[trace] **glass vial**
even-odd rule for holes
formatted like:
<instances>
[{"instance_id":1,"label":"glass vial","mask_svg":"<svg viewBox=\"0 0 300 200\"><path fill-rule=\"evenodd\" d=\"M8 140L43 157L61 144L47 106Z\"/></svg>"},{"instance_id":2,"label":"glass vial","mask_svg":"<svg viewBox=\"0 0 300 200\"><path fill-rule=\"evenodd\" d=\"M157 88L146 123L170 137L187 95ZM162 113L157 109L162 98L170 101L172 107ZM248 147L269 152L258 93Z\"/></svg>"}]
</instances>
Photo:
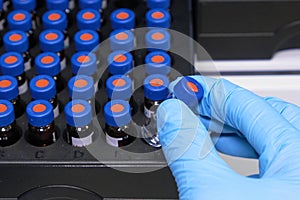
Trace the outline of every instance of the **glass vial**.
<instances>
[{"instance_id":1,"label":"glass vial","mask_svg":"<svg viewBox=\"0 0 300 200\"><path fill-rule=\"evenodd\" d=\"M66 68L66 61L64 49L64 35L61 31L54 29L49 29L42 31L39 36L40 48L42 51L43 52L51 52L55 53L59 56L60 60L61 68L62 70Z\"/></svg>"},{"instance_id":2,"label":"glass vial","mask_svg":"<svg viewBox=\"0 0 300 200\"><path fill-rule=\"evenodd\" d=\"M6 33L3 38L4 46L6 52L17 52L21 54L23 58L24 61L25 71L29 71L27 70L31 69L31 56L29 52L29 43L27 35L24 31L14 30L13 30Z\"/></svg>"},{"instance_id":3,"label":"glass vial","mask_svg":"<svg viewBox=\"0 0 300 200\"><path fill-rule=\"evenodd\" d=\"M146 24L148 28L153 27L166 28L166 29L170 28L171 22L171 17L169 12L165 10L160 8L155 8L157 9L152 9L147 12L146 15Z\"/></svg>"},{"instance_id":4,"label":"glass vial","mask_svg":"<svg viewBox=\"0 0 300 200\"><path fill-rule=\"evenodd\" d=\"M42 17L42 21L44 30L49 29L55 29L61 31L64 35L64 47L67 48L69 47L69 35L67 29L68 25L67 14L60 10L50 10L46 12L45 12Z\"/></svg>"},{"instance_id":5,"label":"glass vial","mask_svg":"<svg viewBox=\"0 0 300 200\"><path fill-rule=\"evenodd\" d=\"M30 93L33 100L45 100L49 101L52 105L53 108L54 118L58 117L60 112L59 109L59 103L57 99L56 92L56 88L54 79L50 76L46 75L38 75L31 79L30 84Z\"/></svg>"},{"instance_id":6,"label":"glass vial","mask_svg":"<svg viewBox=\"0 0 300 200\"><path fill-rule=\"evenodd\" d=\"M88 29L96 31L99 35L100 37L101 30L100 32L101 26L101 22L102 24L101 17L101 13L93 9L84 9L80 11L79 11L76 16L78 30L81 30Z\"/></svg>"},{"instance_id":7,"label":"glass vial","mask_svg":"<svg viewBox=\"0 0 300 200\"><path fill-rule=\"evenodd\" d=\"M14 107L13 107L12 103L6 100L0 100L0 146L2 147L9 146L15 143L19 140L20 136L20 134L16 126L14 111Z\"/></svg>"},{"instance_id":8,"label":"glass vial","mask_svg":"<svg viewBox=\"0 0 300 200\"><path fill-rule=\"evenodd\" d=\"M83 29L85 30L81 30L75 33L74 37L75 49L77 51L97 52L97 46L99 45L100 41L99 35L96 31L87 29Z\"/></svg>"},{"instance_id":9,"label":"glass vial","mask_svg":"<svg viewBox=\"0 0 300 200\"><path fill-rule=\"evenodd\" d=\"M6 52L8 53L4 53L0 58L0 68L3 75L7 75L15 77L18 82L18 86L19 94L21 95L27 92L28 88L28 84L25 72L24 71L24 62L23 58L21 54L16 52Z\"/></svg>"},{"instance_id":10,"label":"glass vial","mask_svg":"<svg viewBox=\"0 0 300 200\"><path fill-rule=\"evenodd\" d=\"M142 128L142 136L145 142L151 146L156 147L161 147L161 145L158 138L156 113L159 106L163 101L167 99L169 92L168 85L169 87L169 81L167 77L162 75L156 74L154 74L147 77L144 82L144 96L145 94L144 103L144 115L145 115L147 119L145 124Z\"/></svg>"},{"instance_id":11,"label":"glass vial","mask_svg":"<svg viewBox=\"0 0 300 200\"><path fill-rule=\"evenodd\" d=\"M117 51L119 50L128 51L128 52L133 50L135 45L135 40L134 35L131 31L123 29L118 29L111 32L109 40L110 40L110 47L112 51Z\"/></svg>"},{"instance_id":12,"label":"glass vial","mask_svg":"<svg viewBox=\"0 0 300 200\"><path fill-rule=\"evenodd\" d=\"M146 46L149 52L150 51L168 51L171 47L171 38L170 33L166 30L162 28L153 28L148 31L145 36Z\"/></svg>"},{"instance_id":13,"label":"glass vial","mask_svg":"<svg viewBox=\"0 0 300 200\"><path fill-rule=\"evenodd\" d=\"M20 99L19 93L17 80L13 77L11 76L3 75L1 76L0 77L0 93L1 99L7 100L11 102L13 104L15 113L15 117L18 118L23 115L24 111L24 106L21 100Z\"/></svg>"},{"instance_id":14,"label":"glass vial","mask_svg":"<svg viewBox=\"0 0 300 200\"><path fill-rule=\"evenodd\" d=\"M47 75L52 76L56 83L56 89L57 93L61 92L64 88L65 86L63 77L61 75L61 68L60 59L58 55L52 52L43 52L45 53L40 53L40 54L36 56L35 61L36 71L37 75Z\"/></svg>"},{"instance_id":15,"label":"glass vial","mask_svg":"<svg viewBox=\"0 0 300 200\"><path fill-rule=\"evenodd\" d=\"M134 131L134 127L132 123L132 121L129 103L123 100L112 100L105 105L104 110L104 114L106 125L105 123L106 142L110 145L116 147L122 147L131 144L135 139L134 135L135 137L136 132Z\"/></svg>"},{"instance_id":16,"label":"glass vial","mask_svg":"<svg viewBox=\"0 0 300 200\"><path fill-rule=\"evenodd\" d=\"M135 14L132 10L124 8L120 8L113 11L110 16L111 26L113 30L120 29L125 29L130 30L135 28Z\"/></svg>"},{"instance_id":17,"label":"glass vial","mask_svg":"<svg viewBox=\"0 0 300 200\"><path fill-rule=\"evenodd\" d=\"M81 51L72 55L71 60L72 72L73 76L80 75L85 75L90 76L93 78L95 85L94 84L95 93L101 86L101 81L99 84L99 79L96 72L97 70L97 59L95 55L95 54L87 52L88 51Z\"/></svg>"},{"instance_id":18,"label":"glass vial","mask_svg":"<svg viewBox=\"0 0 300 200\"><path fill-rule=\"evenodd\" d=\"M155 74L159 74L167 76L170 73L171 69L171 59L170 55L165 52L161 51L153 51L146 55L145 60L145 65L146 73L149 75Z\"/></svg>"},{"instance_id":19,"label":"glass vial","mask_svg":"<svg viewBox=\"0 0 300 200\"><path fill-rule=\"evenodd\" d=\"M26 110L28 122L28 140L31 144L36 146L43 147L48 146L54 143L57 139L57 135L55 129L54 119L53 108L50 102L45 100L37 100L30 102L27 106Z\"/></svg>"},{"instance_id":20,"label":"glass vial","mask_svg":"<svg viewBox=\"0 0 300 200\"><path fill-rule=\"evenodd\" d=\"M24 10L15 10L11 12L10 12L7 17L8 26L10 30L18 30L26 32L28 39L29 37L29 43L31 49L35 44L34 37L34 31L32 27L32 21L31 16L29 12Z\"/></svg>"},{"instance_id":21,"label":"glass vial","mask_svg":"<svg viewBox=\"0 0 300 200\"><path fill-rule=\"evenodd\" d=\"M95 132L92 123L92 110L91 106L87 101L83 100L73 100L66 105L65 110L67 126L66 138L68 143L74 146L79 147L87 146L91 144L94 140L95 136Z\"/></svg>"},{"instance_id":22,"label":"glass vial","mask_svg":"<svg viewBox=\"0 0 300 200\"><path fill-rule=\"evenodd\" d=\"M199 83L194 79L191 77L183 77L174 87L173 94L171 94L173 98L176 98L182 101L188 106L192 109L196 109L203 96L204 92L203 88L200 83Z\"/></svg>"}]
</instances>

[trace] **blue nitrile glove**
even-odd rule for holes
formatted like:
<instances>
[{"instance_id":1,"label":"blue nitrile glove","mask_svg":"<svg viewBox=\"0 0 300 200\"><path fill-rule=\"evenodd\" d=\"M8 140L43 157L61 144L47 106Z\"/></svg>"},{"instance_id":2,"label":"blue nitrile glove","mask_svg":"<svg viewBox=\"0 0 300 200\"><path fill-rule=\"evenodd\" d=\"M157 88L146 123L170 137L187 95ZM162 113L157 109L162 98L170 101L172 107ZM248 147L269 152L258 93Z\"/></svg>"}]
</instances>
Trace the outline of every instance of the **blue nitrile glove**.
<instances>
[{"instance_id":1,"label":"blue nitrile glove","mask_svg":"<svg viewBox=\"0 0 300 200\"><path fill-rule=\"evenodd\" d=\"M159 108L157 113L159 137L166 159L177 183L180 199L216 200L224 199L235 200L280 200L284 199L291 200L299 200L300 184L300 133L298 129L300 109L274 100L264 99L223 79L218 80L197 76L193 76L204 88L204 96L198 107L198 111L195 115L181 100L171 99L163 102ZM200 115L219 121L212 129L219 129L222 123L239 131L259 155L260 178L250 178L239 175L229 168L225 162L219 157L206 128L200 120ZM289 118L288 113L292 113Z\"/></svg>"}]
</instances>

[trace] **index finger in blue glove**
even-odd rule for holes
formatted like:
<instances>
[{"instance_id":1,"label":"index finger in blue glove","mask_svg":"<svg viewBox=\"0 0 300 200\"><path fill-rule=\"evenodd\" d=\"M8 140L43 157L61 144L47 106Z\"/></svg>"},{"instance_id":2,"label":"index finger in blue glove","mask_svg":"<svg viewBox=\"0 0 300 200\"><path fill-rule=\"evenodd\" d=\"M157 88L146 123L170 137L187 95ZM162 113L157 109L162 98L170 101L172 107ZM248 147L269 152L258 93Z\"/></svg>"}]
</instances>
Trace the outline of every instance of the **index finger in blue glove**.
<instances>
[{"instance_id":1,"label":"index finger in blue glove","mask_svg":"<svg viewBox=\"0 0 300 200\"><path fill-rule=\"evenodd\" d=\"M201 76L193 76L193 78L203 86L204 91L204 95L199 105L197 110L200 114L219 121L239 130L246 138L260 156L260 172L266 176L274 174L277 171L284 167L289 167L294 169L287 160L293 159L295 163L299 163L300 168L300 140L299 131L296 129L269 104L262 98L249 91L222 79L215 80ZM273 165L277 169L271 169ZM265 173L268 169L268 174Z\"/></svg>"}]
</instances>

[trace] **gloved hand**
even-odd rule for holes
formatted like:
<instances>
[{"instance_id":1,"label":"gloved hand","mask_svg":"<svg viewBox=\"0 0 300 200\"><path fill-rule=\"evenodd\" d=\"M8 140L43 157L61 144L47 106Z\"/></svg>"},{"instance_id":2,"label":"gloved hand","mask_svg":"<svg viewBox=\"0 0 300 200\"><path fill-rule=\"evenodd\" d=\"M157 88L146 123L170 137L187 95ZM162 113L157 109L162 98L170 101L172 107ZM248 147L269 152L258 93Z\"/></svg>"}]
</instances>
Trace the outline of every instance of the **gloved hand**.
<instances>
[{"instance_id":1,"label":"gloved hand","mask_svg":"<svg viewBox=\"0 0 300 200\"><path fill-rule=\"evenodd\" d=\"M199 76L193 76L204 88L204 97L194 112L178 99L171 99L162 103L157 112L157 118L158 132L163 151L178 186L180 199L219 200L223 199L227 200L280 200L285 199L290 200L299 199L300 183L300 108L277 99L270 98L264 99L223 79L218 80ZM231 154L252 157L259 155L259 165L260 171L259 178L251 178L242 176L234 172L218 155L207 129L220 130L224 132L217 142L217 148ZM226 135L228 129L236 130L236 134ZM213 122L210 127L205 119L211 118ZM178 80L171 84L171 89ZM221 129L225 123L225 129Z\"/></svg>"}]
</instances>

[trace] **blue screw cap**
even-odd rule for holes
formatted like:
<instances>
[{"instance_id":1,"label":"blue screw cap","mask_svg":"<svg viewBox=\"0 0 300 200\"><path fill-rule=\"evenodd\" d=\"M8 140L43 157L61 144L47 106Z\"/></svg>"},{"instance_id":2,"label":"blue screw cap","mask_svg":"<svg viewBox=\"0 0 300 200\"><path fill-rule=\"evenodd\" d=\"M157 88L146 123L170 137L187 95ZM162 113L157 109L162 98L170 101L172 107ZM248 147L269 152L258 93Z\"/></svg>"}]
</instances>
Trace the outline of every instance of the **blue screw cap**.
<instances>
[{"instance_id":1,"label":"blue screw cap","mask_svg":"<svg viewBox=\"0 0 300 200\"><path fill-rule=\"evenodd\" d=\"M124 8L123 8L115 10L111 13L110 17L112 29L131 29L135 28L135 14L132 10Z\"/></svg>"},{"instance_id":2,"label":"blue screw cap","mask_svg":"<svg viewBox=\"0 0 300 200\"><path fill-rule=\"evenodd\" d=\"M90 104L86 101L77 99L77 100L70 101L66 106L65 108L66 120L67 124L74 127L82 127L87 125L91 123L92 119L92 109Z\"/></svg>"},{"instance_id":3,"label":"blue screw cap","mask_svg":"<svg viewBox=\"0 0 300 200\"><path fill-rule=\"evenodd\" d=\"M165 52L161 51L154 51L150 53L145 57L146 69L147 74L151 75L152 74L159 74L166 75L170 73L171 67L171 59L170 55Z\"/></svg>"},{"instance_id":4,"label":"blue screw cap","mask_svg":"<svg viewBox=\"0 0 300 200\"><path fill-rule=\"evenodd\" d=\"M131 79L126 76L122 75L114 75L107 79L106 83L106 87L107 95L110 99L119 99L126 100L126 101L130 99L132 95L132 83Z\"/></svg>"},{"instance_id":5,"label":"blue screw cap","mask_svg":"<svg viewBox=\"0 0 300 200\"><path fill-rule=\"evenodd\" d=\"M133 57L131 54L131 53L124 51L117 51L110 53L107 59L107 61L109 66L108 67L109 72L113 75L119 74L123 75L130 72L133 68Z\"/></svg>"},{"instance_id":6,"label":"blue screw cap","mask_svg":"<svg viewBox=\"0 0 300 200\"><path fill-rule=\"evenodd\" d=\"M63 11L59 10L49 10L43 14L42 19L44 29L56 29L62 31L66 30L68 23L66 14Z\"/></svg>"},{"instance_id":7,"label":"blue screw cap","mask_svg":"<svg viewBox=\"0 0 300 200\"><path fill-rule=\"evenodd\" d=\"M9 125L13 123L15 120L14 108L11 102L10 102L6 100L0 100L0 127L4 127Z\"/></svg>"},{"instance_id":8,"label":"blue screw cap","mask_svg":"<svg viewBox=\"0 0 300 200\"><path fill-rule=\"evenodd\" d=\"M171 23L171 17L168 11L167 11L163 9L152 9L146 13L146 21L147 27L156 27L165 28L169 28Z\"/></svg>"},{"instance_id":9,"label":"blue screw cap","mask_svg":"<svg viewBox=\"0 0 300 200\"><path fill-rule=\"evenodd\" d=\"M35 58L35 62L36 70L37 74L42 75L42 74L44 75L55 76L59 74L61 69L60 60L59 56L55 53L51 52L45 52L40 54Z\"/></svg>"},{"instance_id":10,"label":"blue screw cap","mask_svg":"<svg viewBox=\"0 0 300 200\"><path fill-rule=\"evenodd\" d=\"M111 32L110 37L110 46L112 51L122 50L126 51L130 51L133 50L134 46L134 34L129 30L122 29L118 29Z\"/></svg>"},{"instance_id":11,"label":"blue screw cap","mask_svg":"<svg viewBox=\"0 0 300 200\"><path fill-rule=\"evenodd\" d=\"M101 14L97 11L93 9L85 9L80 11L79 11L76 16L77 22L77 26L79 30L87 29L94 30L99 30L101 27Z\"/></svg>"},{"instance_id":12,"label":"blue screw cap","mask_svg":"<svg viewBox=\"0 0 300 200\"><path fill-rule=\"evenodd\" d=\"M88 76L84 75L79 75L71 78L68 83L68 87L69 97L72 99L78 99L89 100L93 98L94 94L94 82L92 78Z\"/></svg>"},{"instance_id":13,"label":"blue screw cap","mask_svg":"<svg viewBox=\"0 0 300 200\"><path fill-rule=\"evenodd\" d=\"M29 12L34 11L36 7L36 0L12 0L12 2L14 10L21 9L25 10Z\"/></svg>"},{"instance_id":14,"label":"blue screw cap","mask_svg":"<svg viewBox=\"0 0 300 200\"><path fill-rule=\"evenodd\" d=\"M39 127L46 126L52 123L54 119L53 107L51 103L49 101L43 100L36 100L31 102L27 105L26 110L28 122L31 125L35 127Z\"/></svg>"},{"instance_id":15,"label":"blue screw cap","mask_svg":"<svg viewBox=\"0 0 300 200\"><path fill-rule=\"evenodd\" d=\"M57 10L66 11L64 10L68 9L69 5L69 0L46 0L46 6L48 10Z\"/></svg>"},{"instance_id":16,"label":"blue screw cap","mask_svg":"<svg viewBox=\"0 0 300 200\"><path fill-rule=\"evenodd\" d=\"M3 75L18 76L24 73L24 60L21 54L16 52L6 52L8 53L4 53L0 58L0 68Z\"/></svg>"},{"instance_id":17,"label":"blue screw cap","mask_svg":"<svg viewBox=\"0 0 300 200\"><path fill-rule=\"evenodd\" d=\"M0 93L1 99L9 100L9 101L14 99L18 97L19 93L18 87L18 83L15 77L10 76L6 75L2 75L1 77L0 75Z\"/></svg>"},{"instance_id":18,"label":"blue screw cap","mask_svg":"<svg viewBox=\"0 0 300 200\"><path fill-rule=\"evenodd\" d=\"M102 0L79 0L79 8L81 9L85 9L89 8L91 9L100 10L102 7Z\"/></svg>"},{"instance_id":19,"label":"blue screw cap","mask_svg":"<svg viewBox=\"0 0 300 200\"><path fill-rule=\"evenodd\" d=\"M40 49L45 52L53 52L55 53L63 50L64 48L64 36L62 32L58 30L53 29L49 29L41 32L39 36L40 45Z\"/></svg>"},{"instance_id":20,"label":"blue screw cap","mask_svg":"<svg viewBox=\"0 0 300 200\"><path fill-rule=\"evenodd\" d=\"M104 106L104 112L105 122L109 125L115 127L121 127L126 125L129 124L132 118L131 115L131 110L130 106L128 102L123 100L113 100L109 102Z\"/></svg>"},{"instance_id":21,"label":"blue screw cap","mask_svg":"<svg viewBox=\"0 0 300 200\"><path fill-rule=\"evenodd\" d=\"M182 101L187 105L191 107L193 107L197 105L202 98L204 93L203 87L194 79L190 77L183 77L174 87L174 96L178 99Z\"/></svg>"},{"instance_id":22,"label":"blue screw cap","mask_svg":"<svg viewBox=\"0 0 300 200\"><path fill-rule=\"evenodd\" d=\"M149 51L161 50L166 51L170 49L171 45L170 38L170 34L167 30L159 28L154 28L147 32L145 37L146 43L146 47L147 47Z\"/></svg>"},{"instance_id":23,"label":"blue screw cap","mask_svg":"<svg viewBox=\"0 0 300 200\"><path fill-rule=\"evenodd\" d=\"M74 37L75 47L76 51L94 51L97 49L95 49L98 45L100 41L99 36L96 31L85 29L86 30L81 30L76 33Z\"/></svg>"},{"instance_id":24,"label":"blue screw cap","mask_svg":"<svg viewBox=\"0 0 300 200\"><path fill-rule=\"evenodd\" d=\"M157 8L168 9L170 6L170 0L147 0L147 7L151 9Z\"/></svg>"},{"instance_id":25,"label":"blue screw cap","mask_svg":"<svg viewBox=\"0 0 300 200\"><path fill-rule=\"evenodd\" d=\"M72 72L73 74L92 75L96 72L97 68L96 57L95 55L86 51L82 51L75 53L71 58Z\"/></svg>"},{"instance_id":26,"label":"blue screw cap","mask_svg":"<svg viewBox=\"0 0 300 200\"><path fill-rule=\"evenodd\" d=\"M64 35L61 31L53 29L49 29L41 32L39 37L40 43L40 47L42 51L47 52L47 51L56 53L57 52L62 51L64 48Z\"/></svg>"},{"instance_id":27,"label":"blue screw cap","mask_svg":"<svg viewBox=\"0 0 300 200\"><path fill-rule=\"evenodd\" d=\"M12 51L22 53L27 51L29 47L29 45L28 38L25 32L17 30L13 30L8 32L4 35L3 39L5 50L9 52Z\"/></svg>"},{"instance_id":28,"label":"blue screw cap","mask_svg":"<svg viewBox=\"0 0 300 200\"><path fill-rule=\"evenodd\" d=\"M49 100L55 97L56 93L56 86L55 81L51 76L45 75L38 75L31 79L29 86L30 86L30 93L32 98L36 100L38 99Z\"/></svg>"},{"instance_id":29,"label":"blue screw cap","mask_svg":"<svg viewBox=\"0 0 300 200\"><path fill-rule=\"evenodd\" d=\"M28 31L32 28L32 22L31 15L28 11L24 10L15 10L11 12L10 12L7 17L8 26L10 30L18 30L27 32Z\"/></svg>"},{"instance_id":30,"label":"blue screw cap","mask_svg":"<svg viewBox=\"0 0 300 200\"><path fill-rule=\"evenodd\" d=\"M163 75L158 74L154 74L149 76L144 80L144 94L147 99L155 101L159 101L167 99L169 92L168 85L169 87L169 81L167 77Z\"/></svg>"}]
</instances>

